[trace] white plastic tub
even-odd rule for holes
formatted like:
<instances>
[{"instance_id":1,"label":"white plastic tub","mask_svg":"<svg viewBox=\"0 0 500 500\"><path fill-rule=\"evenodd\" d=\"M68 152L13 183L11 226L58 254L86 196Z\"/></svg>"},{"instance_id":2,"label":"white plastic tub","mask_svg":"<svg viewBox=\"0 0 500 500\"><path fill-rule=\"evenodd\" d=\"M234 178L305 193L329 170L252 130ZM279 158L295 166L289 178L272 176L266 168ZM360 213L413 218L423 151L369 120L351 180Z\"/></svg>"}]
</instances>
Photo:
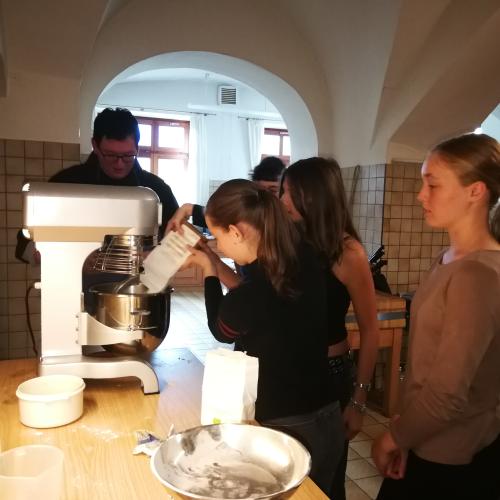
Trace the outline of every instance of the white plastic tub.
<instances>
[{"instance_id":1,"label":"white plastic tub","mask_svg":"<svg viewBox=\"0 0 500 500\"><path fill-rule=\"evenodd\" d=\"M83 392L85 384L82 378L72 375L48 375L31 379L20 384L16 392L19 402L20 421L27 426L37 428L47 428L61 426L77 420L83 414Z\"/></svg>"}]
</instances>

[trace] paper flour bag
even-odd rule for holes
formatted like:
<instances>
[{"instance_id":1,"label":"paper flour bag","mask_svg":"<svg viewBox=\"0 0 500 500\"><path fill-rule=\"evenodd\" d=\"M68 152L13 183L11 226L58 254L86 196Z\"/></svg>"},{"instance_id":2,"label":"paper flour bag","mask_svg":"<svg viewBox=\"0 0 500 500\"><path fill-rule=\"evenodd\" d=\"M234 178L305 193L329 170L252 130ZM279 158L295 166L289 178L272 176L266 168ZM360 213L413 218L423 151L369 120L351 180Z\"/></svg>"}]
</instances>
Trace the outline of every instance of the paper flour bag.
<instances>
[{"instance_id":1,"label":"paper flour bag","mask_svg":"<svg viewBox=\"0 0 500 500\"><path fill-rule=\"evenodd\" d=\"M183 224L183 234L170 230L162 240L144 260L143 264L144 272L139 275L141 283L147 286L150 293L159 293L167 286L168 282L180 268L190 254L185 245L195 246L200 240L202 236L194 227L187 223Z\"/></svg>"},{"instance_id":2,"label":"paper flour bag","mask_svg":"<svg viewBox=\"0 0 500 500\"><path fill-rule=\"evenodd\" d=\"M255 419L255 403L257 396L258 372L258 358L249 356L242 352L219 348L208 352L206 357L202 390L202 398L201 421L202 425L217 423L236 423Z\"/></svg>"}]
</instances>

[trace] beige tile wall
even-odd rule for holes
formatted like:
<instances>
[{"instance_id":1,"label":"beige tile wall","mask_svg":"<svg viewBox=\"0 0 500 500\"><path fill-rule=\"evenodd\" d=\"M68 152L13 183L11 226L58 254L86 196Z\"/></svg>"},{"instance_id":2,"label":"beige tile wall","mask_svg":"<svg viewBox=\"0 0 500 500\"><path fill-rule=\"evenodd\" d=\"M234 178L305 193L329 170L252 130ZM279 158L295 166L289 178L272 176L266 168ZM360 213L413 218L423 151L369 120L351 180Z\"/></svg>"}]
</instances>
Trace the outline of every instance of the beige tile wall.
<instances>
[{"instance_id":1,"label":"beige tile wall","mask_svg":"<svg viewBox=\"0 0 500 500\"><path fill-rule=\"evenodd\" d=\"M342 173L347 196L351 206L354 226L358 231L365 248L368 255L372 254L380 245L382 241L383 214L384 198L385 170L385 165L379 163L378 165L362 166L353 167L342 169Z\"/></svg>"},{"instance_id":2,"label":"beige tile wall","mask_svg":"<svg viewBox=\"0 0 500 500\"><path fill-rule=\"evenodd\" d=\"M45 180L62 168L80 162L80 144L72 144L32 141L8 140L0 139L0 359L34 356L27 327L25 301L26 289L39 277L39 269L16 260L15 255L16 235L22 224L22 204L21 187L26 180ZM40 296L38 291L33 290L29 297L30 316L37 343L39 343L40 329Z\"/></svg>"},{"instance_id":3,"label":"beige tile wall","mask_svg":"<svg viewBox=\"0 0 500 500\"><path fill-rule=\"evenodd\" d=\"M431 229L425 222L421 205L416 198L421 187L420 164L400 162L395 162L386 167L385 198L382 241L385 247L386 256L388 263L385 269L385 273L393 293L401 292L414 291L417 287L423 274L428 270L432 261L448 243L448 236L444 231Z\"/></svg>"}]
</instances>

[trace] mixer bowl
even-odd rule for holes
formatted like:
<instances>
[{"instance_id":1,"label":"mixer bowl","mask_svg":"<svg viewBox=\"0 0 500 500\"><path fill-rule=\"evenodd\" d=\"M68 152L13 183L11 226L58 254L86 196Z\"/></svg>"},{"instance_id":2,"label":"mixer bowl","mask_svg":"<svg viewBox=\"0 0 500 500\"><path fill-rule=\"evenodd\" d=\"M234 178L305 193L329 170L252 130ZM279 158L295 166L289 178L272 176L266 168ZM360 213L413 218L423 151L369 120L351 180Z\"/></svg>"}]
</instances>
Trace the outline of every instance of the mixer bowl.
<instances>
[{"instance_id":1,"label":"mixer bowl","mask_svg":"<svg viewBox=\"0 0 500 500\"><path fill-rule=\"evenodd\" d=\"M155 475L163 484L187 498L208 500L288 498L307 476L310 470L311 462L310 454L303 445L293 438L279 431L259 426L240 424L217 424L194 428L169 437L156 451L151 460L151 466Z\"/></svg>"},{"instance_id":2,"label":"mixer bowl","mask_svg":"<svg viewBox=\"0 0 500 500\"><path fill-rule=\"evenodd\" d=\"M143 351L151 352L158 347L167 334L170 321L170 301L173 288L168 288L160 293L148 293L147 288L139 283L130 283L126 286L118 289L115 281L91 286L89 291L93 298L87 312L100 322L107 326L118 330L131 331L139 330L143 332L143 338L139 341L115 344L108 346L104 346L107 350L121 354L131 355Z\"/></svg>"}]
</instances>

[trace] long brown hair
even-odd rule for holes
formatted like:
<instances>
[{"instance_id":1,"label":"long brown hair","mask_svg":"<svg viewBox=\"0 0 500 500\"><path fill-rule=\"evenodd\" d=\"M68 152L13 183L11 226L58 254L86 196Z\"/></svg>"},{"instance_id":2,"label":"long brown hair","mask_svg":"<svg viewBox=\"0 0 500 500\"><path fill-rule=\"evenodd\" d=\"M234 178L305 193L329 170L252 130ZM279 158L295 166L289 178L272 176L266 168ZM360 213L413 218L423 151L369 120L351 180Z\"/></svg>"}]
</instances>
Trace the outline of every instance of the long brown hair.
<instances>
[{"instance_id":1,"label":"long brown hair","mask_svg":"<svg viewBox=\"0 0 500 500\"><path fill-rule=\"evenodd\" d=\"M235 225L240 222L245 222L258 231L260 238L257 253L259 265L274 288L280 296L291 297L296 296L295 278L298 266L297 246L299 241L299 235L293 223L279 200L269 192L259 187L253 182L243 179L235 179L223 183L211 196L206 207L206 214L216 226L227 230L230 225Z\"/></svg>"},{"instance_id":2,"label":"long brown hair","mask_svg":"<svg viewBox=\"0 0 500 500\"><path fill-rule=\"evenodd\" d=\"M445 162L447 166L455 172L460 182L464 186L480 181L484 183L489 193L490 225L490 230L495 239L500 242L500 215L498 207L498 202L500 195L500 145L498 141L485 134L468 134L450 139L439 144L430 151L429 155L436 155Z\"/></svg>"},{"instance_id":3,"label":"long brown hair","mask_svg":"<svg viewBox=\"0 0 500 500\"><path fill-rule=\"evenodd\" d=\"M343 254L345 233L359 241L361 241L354 227L348 207L346 196L339 165L334 159L328 159L317 157L297 161L288 167L283 174L283 180L287 180L293 204L301 216L306 239L315 249L331 265L339 262Z\"/></svg>"}]
</instances>

